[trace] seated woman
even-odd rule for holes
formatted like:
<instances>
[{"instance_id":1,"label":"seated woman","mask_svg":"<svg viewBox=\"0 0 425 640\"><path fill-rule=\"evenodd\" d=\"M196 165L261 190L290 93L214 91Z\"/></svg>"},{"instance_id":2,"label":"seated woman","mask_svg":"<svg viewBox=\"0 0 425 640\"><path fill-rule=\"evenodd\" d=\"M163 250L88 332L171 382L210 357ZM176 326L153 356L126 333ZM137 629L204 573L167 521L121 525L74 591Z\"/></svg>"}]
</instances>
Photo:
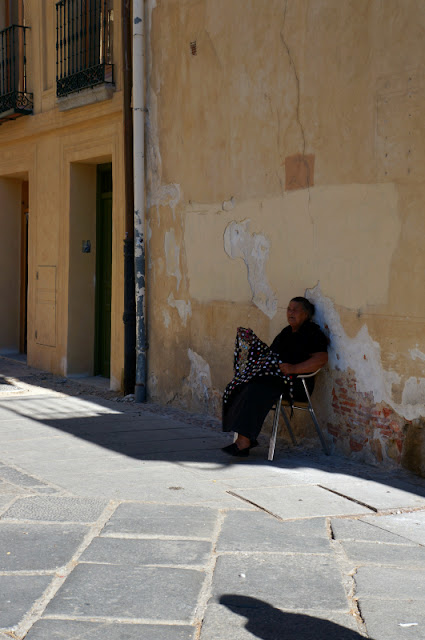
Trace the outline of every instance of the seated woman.
<instances>
[{"instance_id":1,"label":"seated woman","mask_svg":"<svg viewBox=\"0 0 425 640\"><path fill-rule=\"evenodd\" d=\"M328 340L317 324L311 321L314 314L314 305L304 297L295 297L290 302L287 309L288 326L279 333L271 344L270 350L249 330L239 330L246 338L244 372L240 366L236 365L237 375L226 388L223 400L223 431L235 431L238 435L234 443L223 448L222 451L233 456L245 457L249 455L249 450L258 444L257 439L267 414L282 393L288 401L305 401L305 393L301 380L297 380L296 375L312 373L327 363L328 359L327 349ZM314 377L306 380L310 393L314 387ZM256 339L257 346L253 348L253 339ZM238 356L235 352L235 363Z\"/></svg>"}]
</instances>

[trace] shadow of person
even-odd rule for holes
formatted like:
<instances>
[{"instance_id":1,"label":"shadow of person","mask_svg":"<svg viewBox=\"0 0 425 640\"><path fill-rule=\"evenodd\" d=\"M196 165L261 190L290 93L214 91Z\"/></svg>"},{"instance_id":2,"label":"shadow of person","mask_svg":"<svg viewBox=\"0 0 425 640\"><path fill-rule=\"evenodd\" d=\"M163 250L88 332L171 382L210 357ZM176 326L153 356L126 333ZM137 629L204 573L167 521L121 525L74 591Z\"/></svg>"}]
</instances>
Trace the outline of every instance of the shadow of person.
<instances>
[{"instance_id":1,"label":"shadow of person","mask_svg":"<svg viewBox=\"0 0 425 640\"><path fill-rule=\"evenodd\" d=\"M220 597L219 602L236 614L248 618L244 628L254 636L263 640L360 640L365 637L354 631L332 622L303 614L286 613L261 600L251 597L232 594L225 594Z\"/></svg>"}]
</instances>

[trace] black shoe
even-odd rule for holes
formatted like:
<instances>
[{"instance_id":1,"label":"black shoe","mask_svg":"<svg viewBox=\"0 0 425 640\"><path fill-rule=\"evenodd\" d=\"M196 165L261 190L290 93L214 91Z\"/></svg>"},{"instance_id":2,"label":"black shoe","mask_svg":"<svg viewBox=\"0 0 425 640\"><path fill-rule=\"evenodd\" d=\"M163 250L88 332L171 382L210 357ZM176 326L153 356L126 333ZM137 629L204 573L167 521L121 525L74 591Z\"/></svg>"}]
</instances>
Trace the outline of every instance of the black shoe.
<instances>
[{"instance_id":1,"label":"black shoe","mask_svg":"<svg viewBox=\"0 0 425 640\"><path fill-rule=\"evenodd\" d=\"M242 449L239 449L236 444L237 443L232 443L232 444L222 448L221 450L225 453L232 456L241 457L248 457L249 455L249 451L250 447Z\"/></svg>"},{"instance_id":2,"label":"black shoe","mask_svg":"<svg viewBox=\"0 0 425 640\"><path fill-rule=\"evenodd\" d=\"M250 441L250 445L249 449L251 449L255 447L259 446L259 442L255 439Z\"/></svg>"}]
</instances>

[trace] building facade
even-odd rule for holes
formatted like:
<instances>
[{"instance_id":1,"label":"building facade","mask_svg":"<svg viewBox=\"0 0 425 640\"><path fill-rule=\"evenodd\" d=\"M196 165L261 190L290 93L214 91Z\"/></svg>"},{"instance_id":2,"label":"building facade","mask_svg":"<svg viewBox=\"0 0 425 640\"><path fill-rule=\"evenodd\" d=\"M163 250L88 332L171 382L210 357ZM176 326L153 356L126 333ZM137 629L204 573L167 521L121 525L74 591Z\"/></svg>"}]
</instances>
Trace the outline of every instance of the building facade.
<instances>
[{"instance_id":1,"label":"building facade","mask_svg":"<svg viewBox=\"0 0 425 640\"><path fill-rule=\"evenodd\" d=\"M425 261L423 244L425 189L425 65L425 16L421 0L199 0L187 1L159 0L151 3L150 62L148 70L149 162L149 384L151 396L163 402L179 402L196 410L219 413L221 392L232 375L235 328L248 325L268 344L286 323L285 312L289 298L305 293L317 306L317 320L330 337L330 361L314 394L330 445L350 456L374 462L403 464L425 474L424 418L425 414L425 299L422 295Z\"/></svg>"},{"instance_id":2,"label":"building facade","mask_svg":"<svg viewBox=\"0 0 425 640\"><path fill-rule=\"evenodd\" d=\"M106 0L83 2L75 0L32 2L1 0L0 9L2 47L0 115L0 253L2 265L0 280L3 311L0 321L0 353L27 352L28 364L63 375L86 375L101 374L111 378L111 388L121 388L123 359L123 255L124 221L122 75L120 23L120 5Z\"/></svg>"},{"instance_id":3,"label":"building facade","mask_svg":"<svg viewBox=\"0 0 425 640\"><path fill-rule=\"evenodd\" d=\"M219 416L222 391L231 377L236 327L249 326L268 344L284 325L288 299L305 293L317 306L316 320L330 337L330 362L318 383L315 402L330 445L350 456L371 462L403 464L425 475L425 300L421 294L425 267L422 233L424 228L425 108L425 19L422 0L146 0L146 199L148 359L148 393L153 400ZM0 317L0 350L25 348L25 325L29 364L66 375L102 372L98 359L99 341L109 345L111 388L122 387L123 355L123 306L124 170L123 111L120 26L121 2L100 2L98 33L80 38L84 56L94 48L102 65L100 81L92 88L79 87L72 61L82 64L59 25L74 25L72 11L84 6L83 22L90 24L90 2L58 3L25 3L26 93L32 93L32 115L0 120L1 292L8 312ZM109 266L110 297L99 303L100 252ZM112 222L96 232L103 210L111 210ZM299 436L315 437L302 421L297 426ZM110 314L110 336L100 320ZM28 302L25 306L26 263L28 267ZM111 249L96 247L106 236ZM3 20L11 20L3 0Z\"/></svg>"}]
</instances>

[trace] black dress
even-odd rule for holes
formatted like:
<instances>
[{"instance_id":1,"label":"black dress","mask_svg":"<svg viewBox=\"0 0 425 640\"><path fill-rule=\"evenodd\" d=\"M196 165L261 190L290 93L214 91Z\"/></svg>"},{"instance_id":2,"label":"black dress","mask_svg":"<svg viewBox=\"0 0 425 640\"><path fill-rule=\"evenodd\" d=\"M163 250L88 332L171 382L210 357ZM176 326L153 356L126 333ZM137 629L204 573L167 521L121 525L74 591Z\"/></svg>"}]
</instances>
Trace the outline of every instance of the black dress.
<instances>
[{"instance_id":1,"label":"black dress","mask_svg":"<svg viewBox=\"0 0 425 640\"><path fill-rule=\"evenodd\" d=\"M235 391L223 415L223 431L234 431L252 440L256 439L261 430L264 421L271 408L281 394L289 399L289 389L284 380L277 377L263 377L259 376L240 386ZM327 352L328 341L318 325L310 321L306 321L297 332L293 332L290 326L285 327L276 337L273 341L270 348L278 357L281 362L296 364L308 360L314 352ZM294 379L293 388L293 399L300 401L305 400L305 393L301 380ZM314 389L314 377L306 380L309 393Z\"/></svg>"}]
</instances>

